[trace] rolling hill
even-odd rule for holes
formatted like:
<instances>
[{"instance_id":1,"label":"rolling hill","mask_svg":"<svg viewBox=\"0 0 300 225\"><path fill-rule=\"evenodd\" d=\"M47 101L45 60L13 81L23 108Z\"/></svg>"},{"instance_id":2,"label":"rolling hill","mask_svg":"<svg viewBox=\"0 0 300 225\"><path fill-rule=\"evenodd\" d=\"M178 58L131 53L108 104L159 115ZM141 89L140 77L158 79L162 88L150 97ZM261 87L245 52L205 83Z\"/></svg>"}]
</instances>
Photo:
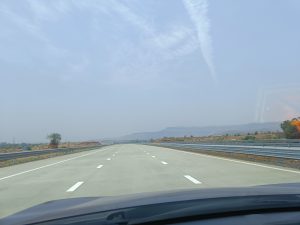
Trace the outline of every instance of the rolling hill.
<instances>
[{"instance_id":1,"label":"rolling hill","mask_svg":"<svg viewBox=\"0 0 300 225\"><path fill-rule=\"evenodd\" d=\"M256 132L254 131L263 132L271 131L273 132L277 131L281 131L280 122L270 122L266 123L253 123L237 125L219 126L194 127L169 127L159 131L149 132L140 132L127 135L118 138L118 140L145 140L161 138L166 137L175 137L192 136L190 135L197 136L220 135L229 134L234 134L238 133L243 134Z\"/></svg>"}]
</instances>

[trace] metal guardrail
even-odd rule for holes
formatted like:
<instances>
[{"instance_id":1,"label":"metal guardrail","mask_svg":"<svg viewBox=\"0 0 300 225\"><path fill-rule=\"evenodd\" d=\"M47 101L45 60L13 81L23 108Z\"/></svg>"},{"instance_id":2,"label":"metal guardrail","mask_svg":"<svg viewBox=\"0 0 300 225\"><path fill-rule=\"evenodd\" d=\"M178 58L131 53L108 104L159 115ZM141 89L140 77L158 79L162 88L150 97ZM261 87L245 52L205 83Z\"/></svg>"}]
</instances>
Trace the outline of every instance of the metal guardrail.
<instances>
[{"instance_id":1,"label":"metal guardrail","mask_svg":"<svg viewBox=\"0 0 300 225\"><path fill-rule=\"evenodd\" d=\"M300 160L300 148L296 147L292 148L284 147L277 147L267 146L269 147L249 146L244 145L242 146L236 146L232 145L228 146L224 145L206 144L193 144L173 143L159 143L159 145L173 148L171 147L186 149L200 150L215 151L224 152L249 154L263 156L268 156L280 158L293 159Z\"/></svg>"},{"instance_id":2,"label":"metal guardrail","mask_svg":"<svg viewBox=\"0 0 300 225\"><path fill-rule=\"evenodd\" d=\"M300 142L298 141L286 141L282 142L276 141L275 142L273 141L265 142L267 141L262 142L258 142L254 141L253 142L249 141L242 141L240 142L230 142L222 143L220 144L241 145L258 146L265 146L282 147L300 147Z\"/></svg>"},{"instance_id":3,"label":"metal guardrail","mask_svg":"<svg viewBox=\"0 0 300 225\"><path fill-rule=\"evenodd\" d=\"M93 147L75 148L67 148L51 149L39 150L33 151L35 150L28 151L16 152L8 153L4 153L0 154L0 161L15 159L20 158L33 156L49 154L50 153L70 153L77 150L91 149L95 149L100 147L102 146L96 146L98 147Z\"/></svg>"},{"instance_id":4,"label":"metal guardrail","mask_svg":"<svg viewBox=\"0 0 300 225\"><path fill-rule=\"evenodd\" d=\"M199 143L191 142L173 142L171 143L186 144L210 144L229 145L243 145L256 146L260 146L264 147L264 146L283 147L300 147L300 140L298 139L276 139L274 140L248 140L228 141L219 141L203 142Z\"/></svg>"}]
</instances>

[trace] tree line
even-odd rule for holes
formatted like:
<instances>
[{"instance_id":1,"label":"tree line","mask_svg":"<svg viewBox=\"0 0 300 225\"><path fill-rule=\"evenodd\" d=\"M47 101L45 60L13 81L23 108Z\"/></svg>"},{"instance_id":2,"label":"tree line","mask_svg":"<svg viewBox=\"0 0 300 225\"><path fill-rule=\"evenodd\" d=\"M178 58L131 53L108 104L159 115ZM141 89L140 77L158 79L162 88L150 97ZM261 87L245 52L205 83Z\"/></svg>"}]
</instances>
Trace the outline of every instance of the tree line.
<instances>
[{"instance_id":1,"label":"tree line","mask_svg":"<svg viewBox=\"0 0 300 225\"><path fill-rule=\"evenodd\" d=\"M296 118L291 119L293 120L286 120L281 123L281 127L284 133L286 138L291 139L299 139L300 137L300 117Z\"/></svg>"},{"instance_id":2,"label":"tree line","mask_svg":"<svg viewBox=\"0 0 300 225\"><path fill-rule=\"evenodd\" d=\"M300 139L300 117L296 118L294 118L290 120L286 120L282 122L280 126L283 131L286 138L291 139ZM50 140L49 147L52 148L58 148L59 144L61 140L62 139L60 134L58 133L53 133L51 134L46 137ZM255 131L254 136L251 136L250 133L243 139L247 140L254 140L256 135L259 133Z\"/></svg>"}]
</instances>

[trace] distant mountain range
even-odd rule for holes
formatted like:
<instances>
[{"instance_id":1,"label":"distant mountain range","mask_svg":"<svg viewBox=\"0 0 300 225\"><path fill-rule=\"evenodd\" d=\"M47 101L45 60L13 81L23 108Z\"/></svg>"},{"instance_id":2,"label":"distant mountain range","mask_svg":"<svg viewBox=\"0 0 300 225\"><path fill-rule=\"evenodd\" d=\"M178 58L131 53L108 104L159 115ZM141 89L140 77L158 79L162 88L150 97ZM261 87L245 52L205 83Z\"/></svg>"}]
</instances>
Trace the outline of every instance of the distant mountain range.
<instances>
[{"instance_id":1,"label":"distant mountain range","mask_svg":"<svg viewBox=\"0 0 300 225\"><path fill-rule=\"evenodd\" d=\"M234 134L238 133L242 134L249 133L254 133L255 131L262 132L270 131L274 132L277 131L281 131L280 122L269 122L267 123L252 123L239 125L217 126L195 127L169 127L159 131L149 132L143 132L135 133L117 138L119 140L145 140L161 138L166 137L175 137L192 136L190 135L197 136L220 135L229 134Z\"/></svg>"}]
</instances>

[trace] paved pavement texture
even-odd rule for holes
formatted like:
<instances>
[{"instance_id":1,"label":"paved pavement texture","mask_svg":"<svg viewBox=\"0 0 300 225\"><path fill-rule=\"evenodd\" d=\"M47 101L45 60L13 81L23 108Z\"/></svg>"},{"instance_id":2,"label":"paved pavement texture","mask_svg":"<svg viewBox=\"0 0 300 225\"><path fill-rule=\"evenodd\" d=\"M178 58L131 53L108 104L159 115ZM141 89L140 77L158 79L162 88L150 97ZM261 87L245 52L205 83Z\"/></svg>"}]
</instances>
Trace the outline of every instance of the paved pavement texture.
<instances>
[{"instance_id":1,"label":"paved pavement texture","mask_svg":"<svg viewBox=\"0 0 300 225\"><path fill-rule=\"evenodd\" d=\"M124 144L120 145L113 145L94 150L37 161L17 165L0 169L0 218L27 208L47 201L65 198L100 196L113 196L136 193L180 189L222 187L237 187L281 183L300 182L300 170L279 167L250 162L181 151L162 147L133 144Z\"/></svg>"}]
</instances>

